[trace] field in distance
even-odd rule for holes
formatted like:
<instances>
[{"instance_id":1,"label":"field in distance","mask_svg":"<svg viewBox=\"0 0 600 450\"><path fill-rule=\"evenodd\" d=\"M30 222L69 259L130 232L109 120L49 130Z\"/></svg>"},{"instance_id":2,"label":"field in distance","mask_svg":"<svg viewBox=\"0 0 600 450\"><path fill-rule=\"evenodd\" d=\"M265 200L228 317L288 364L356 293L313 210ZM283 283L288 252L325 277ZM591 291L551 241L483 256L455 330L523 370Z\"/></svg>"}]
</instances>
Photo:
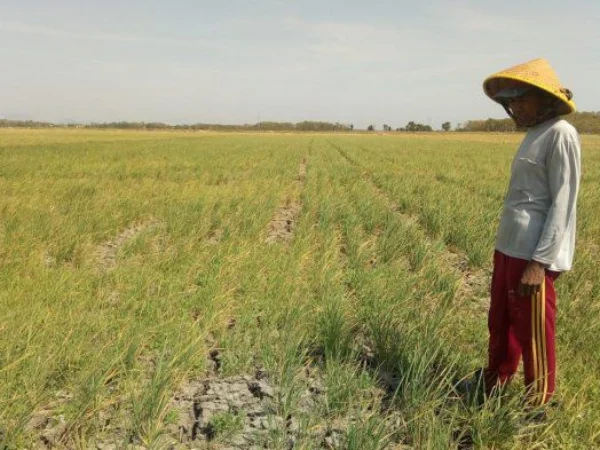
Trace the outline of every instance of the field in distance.
<instances>
[{"instance_id":1,"label":"field in distance","mask_svg":"<svg viewBox=\"0 0 600 450\"><path fill-rule=\"evenodd\" d=\"M0 130L0 448L138 449L239 448L309 449L586 448L600 448L600 358L597 350L600 344L600 137L583 136L583 177L578 212L578 243L574 270L558 280L558 403L544 423L529 423L522 415L522 376L500 398L482 406L456 393L455 384L486 363L488 289L495 232L514 152L522 134L238 134L72 130Z\"/></svg>"}]
</instances>

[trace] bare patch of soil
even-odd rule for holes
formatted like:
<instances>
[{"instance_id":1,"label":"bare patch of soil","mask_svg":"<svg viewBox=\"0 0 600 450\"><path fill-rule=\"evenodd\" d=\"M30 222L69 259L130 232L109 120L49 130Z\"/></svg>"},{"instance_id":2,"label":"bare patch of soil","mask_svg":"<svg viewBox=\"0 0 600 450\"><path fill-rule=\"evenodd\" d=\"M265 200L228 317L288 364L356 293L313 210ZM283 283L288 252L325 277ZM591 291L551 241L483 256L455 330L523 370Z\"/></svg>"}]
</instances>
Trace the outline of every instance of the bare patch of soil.
<instances>
[{"instance_id":1,"label":"bare patch of soil","mask_svg":"<svg viewBox=\"0 0 600 450\"><path fill-rule=\"evenodd\" d=\"M172 410L176 411L177 423L169 426L169 433L181 443L191 443L195 441L213 441L227 424L234 433L229 442L241 448L246 448L256 441L260 434L282 425L282 419L275 417L274 390L267 382L248 376L241 376L222 379L210 379L191 381L182 386L172 400Z\"/></svg>"},{"instance_id":2,"label":"bare patch of soil","mask_svg":"<svg viewBox=\"0 0 600 450\"><path fill-rule=\"evenodd\" d=\"M457 292L457 298L477 298L479 304L481 302L485 303L489 296L490 272L484 269L474 269L469 266L468 260L466 254L459 250L454 248L447 248L444 252L442 258L445 263L453 268L460 273L461 277Z\"/></svg>"},{"instance_id":3,"label":"bare patch of soil","mask_svg":"<svg viewBox=\"0 0 600 450\"><path fill-rule=\"evenodd\" d=\"M490 300L489 289L491 275L485 270L479 269L477 270L467 270L462 273L461 282L457 290L457 298L464 299L471 299L475 308L483 312L488 310Z\"/></svg>"},{"instance_id":4,"label":"bare patch of soil","mask_svg":"<svg viewBox=\"0 0 600 450\"><path fill-rule=\"evenodd\" d=\"M25 431L37 437L37 443L34 448L42 450L53 448L61 444L68 430L68 424L63 415L55 414L58 408L72 399L73 395L65 391L58 391L55 395L55 400L49 403L43 408L33 412L25 426Z\"/></svg>"},{"instance_id":5,"label":"bare patch of soil","mask_svg":"<svg viewBox=\"0 0 600 450\"><path fill-rule=\"evenodd\" d=\"M207 240L207 244L212 245L218 245L220 242L223 236L223 230L221 229L213 229L209 234Z\"/></svg>"},{"instance_id":6,"label":"bare patch of soil","mask_svg":"<svg viewBox=\"0 0 600 450\"><path fill-rule=\"evenodd\" d=\"M293 413L283 413L286 394L281 388L272 384L267 372L260 368L252 375L245 375L219 378L217 374L184 382L171 398L166 412L164 433L158 439L155 447L175 450L196 449L227 449L231 450L277 448L297 448L299 441L315 443L313 448L339 449L345 447L345 437L348 426L357 418L353 416L343 417L315 426L306 427L307 420L325 401L327 390L321 369L309 364L298 376L297 381L302 390L297 395ZM55 413L57 404L73 397L67 393L57 393L58 402L33 414L26 429L37 437L37 443L33 448L42 450L70 448L77 448L68 424L63 417ZM122 448L129 450L148 450L138 440L129 436L125 423L128 412L122 404L116 404L102 412L99 417L104 424L87 443L87 450L116 450ZM379 378L384 390L391 392L395 388L397 381L392 375L382 373ZM216 352L211 352L210 358L219 360ZM380 398L384 393L379 391L373 396Z\"/></svg>"},{"instance_id":7,"label":"bare patch of soil","mask_svg":"<svg viewBox=\"0 0 600 450\"><path fill-rule=\"evenodd\" d=\"M125 244L133 239L143 231L154 228L159 224L155 221L151 221L147 222L134 224L121 232L115 238L100 245L97 250L97 255L100 266L104 269L107 270L114 268L117 263L117 256L119 251Z\"/></svg>"},{"instance_id":8,"label":"bare patch of soil","mask_svg":"<svg viewBox=\"0 0 600 450\"><path fill-rule=\"evenodd\" d=\"M297 202L289 201L286 205L276 211L274 216L269 223L268 228L268 235L265 241L268 244L279 242L285 242L291 240L295 226L296 220L301 210L301 205Z\"/></svg>"},{"instance_id":9,"label":"bare patch of soil","mask_svg":"<svg viewBox=\"0 0 600 450\"><path fill-rule=\"evenodd\" d=\"M270 435L284 436L287 448L293 448L301 430L299 420L291 415L284 417L277 412L281 411L278 388L271 385L264 371L259 370L254 376L245 375L226 378L210 378L187 381L173 397L170 407L173 415L177 417L176 423L169 425L167 431L176 444L183 444L183 448L196 448L200 445L215 442L225 446L229 449L267 448ZM299 401L300 412L308 413L315 405L318 397L326 394L322 380L316 377L311 377L306 379L306 388ZM324 446L333 439L340 439L342 431L336 430L333 438L325 432L317 439L322 441Z\"/></svg>"},{"instance_id":10,"label":"bare patch of soil","mask_svg":"<svg viewBox=\"0 0 600 450\"><path fill-rule=\"evenodd\" d=\"M268 233L264 243L271 244L281 242L289 242L292 238L297 218L302 208L302 204L296 200L288 199L285 205L277 210L268 225ZM299 165L298 174L298 181L302 188L306 182L307 166L306 159L303 159Z\"/></svg>"},{"instance_id":11,"label":"bare patch of soil","mask_svg":"<svg viewBox=\"0 0 600 450\"><path fill-rule=\"evenodd\" d=\"M307 164L306 159L303 159L300 164L299 166L298 173L298 180L302 183L304 183L306 179L307 173Z\"/></svg>"}]
</instances>

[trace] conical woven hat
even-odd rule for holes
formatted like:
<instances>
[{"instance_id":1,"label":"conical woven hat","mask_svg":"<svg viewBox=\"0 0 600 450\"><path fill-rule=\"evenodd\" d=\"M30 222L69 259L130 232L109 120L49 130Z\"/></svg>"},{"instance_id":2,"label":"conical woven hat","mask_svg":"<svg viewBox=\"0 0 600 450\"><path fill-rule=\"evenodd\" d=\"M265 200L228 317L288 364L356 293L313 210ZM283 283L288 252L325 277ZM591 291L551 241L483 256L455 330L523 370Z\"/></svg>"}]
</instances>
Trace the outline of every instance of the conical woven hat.
<instances>
[{"instance_id":1,"label":"conical woven hat","mask_svg":"<svg viewBox=\"0 0 600 450\"><path fill-rule=\"evenodd\" d=\"M572 93L567 89L563 87L554 71L546 59L539 58L526 63L515 66L492 75L485 80L483 84L484 91L493 101L496 94L505 88L514 85L515 81L529 84L541 89L555 97L561 101L560 114L568 114L574 112L576 108L575 104L572 100Z\"/></svg>"}]
</instances>

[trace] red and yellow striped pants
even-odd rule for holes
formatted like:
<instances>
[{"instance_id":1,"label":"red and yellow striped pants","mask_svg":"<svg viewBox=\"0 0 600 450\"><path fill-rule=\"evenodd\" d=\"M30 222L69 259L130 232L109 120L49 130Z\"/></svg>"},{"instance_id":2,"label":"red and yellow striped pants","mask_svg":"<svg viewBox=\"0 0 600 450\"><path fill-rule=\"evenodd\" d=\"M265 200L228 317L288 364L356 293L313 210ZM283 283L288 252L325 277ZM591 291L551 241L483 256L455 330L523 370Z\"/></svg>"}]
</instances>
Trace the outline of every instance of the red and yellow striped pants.
<instances>
[{"instance_id":1,"label":"red and yellow striped pants","mask_svg":"<svg viewBox=\"0 0 600 450\"><path fill-rule=\"evenodd\" d=\"M550 271L546 271L545 280L538 294L524 297L517 295L517 289L522 275L529 261L508 256L496 251L494 255L494 267L491 286L491 302L488 319L489 337L489 359L485 374L486 387L489 393L493 387L509 382L517 370L521 356L523 357L524 375L530 403L534 405L546 404L554 393L556 364L555 355L555 338L556 294L554 288L554 282L560 273Z\"/></svg>"}]
</instances>

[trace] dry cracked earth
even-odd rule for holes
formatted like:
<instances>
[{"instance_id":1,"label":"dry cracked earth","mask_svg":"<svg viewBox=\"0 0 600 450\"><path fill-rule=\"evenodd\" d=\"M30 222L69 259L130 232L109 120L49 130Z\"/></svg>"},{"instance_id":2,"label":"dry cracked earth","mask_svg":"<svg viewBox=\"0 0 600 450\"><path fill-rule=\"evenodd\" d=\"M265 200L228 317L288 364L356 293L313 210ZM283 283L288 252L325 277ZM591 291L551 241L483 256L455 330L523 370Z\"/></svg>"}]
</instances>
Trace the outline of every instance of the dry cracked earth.
<instances>
[{"instance_id":1,"label":"dry cracked earth","mask_svg":"<svg viewBox=\"0 0 600 450\"><path fill-rule=\"evenodd\" d=\"M302 425L302 418L291 415L282 416L281 393L278 388L271 385L265 373L259 370L254 376L247 375L225 378L211 377L187 381L179 388L170 401L165 432L152 447L148 447L127 436L125 429L115 417L105 417L107 427L85 445L88 450L142 450L153 448L174 450L193 449L216 449L223 450L279 448L294 448L302 433L311 433L311 441L320 443L322 448L343 448L344 429L340 426L315 427L309 431ZM51 409L39 411L33 415L27 426L28 431L37 435L37 444L32 448L42 450L72 448L81 448L68 438L68 425L63 416L54 416ZM299 415L308 415L318 401L318 397L325 394L323 383L315 374L305 377L305 388L298 402Z\"/></svg>"}]
</instances>

